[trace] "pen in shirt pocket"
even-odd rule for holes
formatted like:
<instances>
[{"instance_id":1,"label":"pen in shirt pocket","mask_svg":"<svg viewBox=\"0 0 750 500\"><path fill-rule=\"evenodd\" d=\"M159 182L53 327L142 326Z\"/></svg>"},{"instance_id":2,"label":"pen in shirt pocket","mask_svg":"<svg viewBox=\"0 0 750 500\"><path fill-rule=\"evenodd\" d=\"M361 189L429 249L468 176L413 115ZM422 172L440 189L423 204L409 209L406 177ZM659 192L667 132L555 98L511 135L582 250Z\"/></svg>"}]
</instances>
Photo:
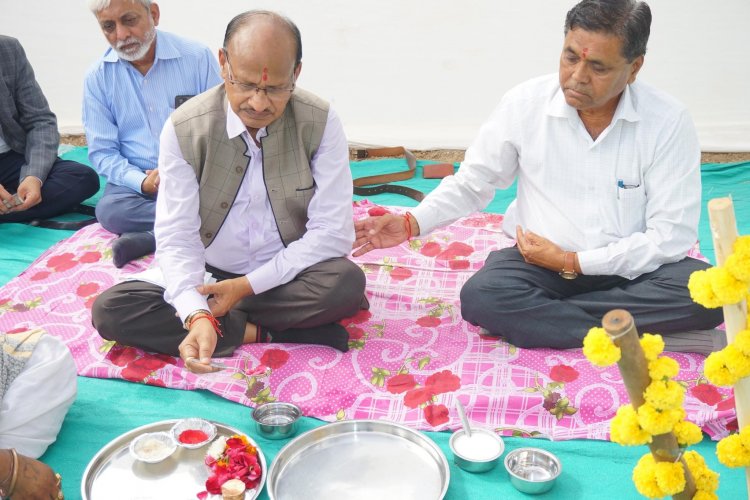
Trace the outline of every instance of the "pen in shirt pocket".
<instances>
[{"instance_id":1,"label":"pen in shirt pocket","mask_svg":"<svg viewBox=\"0 0 750 500\"><path fill-rule=\"evenodd\" d=\"M639 184L625 184L623 180L622 179L618 179L617 184L618 188L625 189L632 189L637 188L641 185Z\"/></svg>"}]
</instances>

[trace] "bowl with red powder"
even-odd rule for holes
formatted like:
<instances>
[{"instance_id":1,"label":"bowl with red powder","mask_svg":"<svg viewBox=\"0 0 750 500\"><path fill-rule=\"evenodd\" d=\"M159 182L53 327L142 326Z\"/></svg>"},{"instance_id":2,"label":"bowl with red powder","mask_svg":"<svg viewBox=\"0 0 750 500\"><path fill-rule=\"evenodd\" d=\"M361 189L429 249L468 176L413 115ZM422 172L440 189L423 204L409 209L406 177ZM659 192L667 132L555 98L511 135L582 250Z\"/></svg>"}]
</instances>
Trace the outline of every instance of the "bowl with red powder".
<instances>
[{"instance_id":1,"label":"bowl with red powder","mask_svg":"<svg viewBox=\"0 0 750 500\"><path fill-rule=\"evenodd\" d=\"M191 449L195 449L204 446L213 440L217 433L216 426L212 423L206 420L198 418L187 418L179 421L173 426L171 431L174 441L180 446Z\"/></svg>"}]
</instances>

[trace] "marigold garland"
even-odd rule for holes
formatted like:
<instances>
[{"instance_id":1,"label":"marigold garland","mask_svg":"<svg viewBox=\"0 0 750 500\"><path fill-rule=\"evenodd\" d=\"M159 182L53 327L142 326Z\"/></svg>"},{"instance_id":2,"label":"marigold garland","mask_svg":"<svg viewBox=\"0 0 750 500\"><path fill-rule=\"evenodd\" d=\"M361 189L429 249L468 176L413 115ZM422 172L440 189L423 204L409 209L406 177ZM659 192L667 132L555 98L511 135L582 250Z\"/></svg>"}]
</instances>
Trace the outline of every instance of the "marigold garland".
<instances>
[{"instance_id":1,"label":"marigold garland","mask_svg":"<svg viewBox=\"0 0 750 500\"><path fill-rule=\"evenodd\" d=\"M674 433L680 446L685 447L702 442L702 430L695 423L683 420L676 423L673 429L673 433Z\"/></svg>"},{"instance_id":2,"label":"marigold garland","mask_svg":"<svg viewBox=\"0 0 750 500\"><path fill-rule=\"evenodd\" d=\"M656 360L659 355L663 352L665 345L661 335L655 334L644 333L640 340L640 344L644 352L645 358L650 362Z\"/></svg>"},{"instance_id":3,"label":"marigold garland","mask_svg":"<svg viewBox=\"0 0 750 500\"><path fill-rule=\"evenodd\" d=\"M745 427L738 433L730 435L721 440L717 445L716 453L718 458L721 463L728 467L746 467L750 466L750 440L750 425Z\"/></svg>"},{"instance_id":4,"label":"marigold garland","mask_svg":"<svg viewBox=\"0 0 750 500\"><path fill-rule=\"evenodd\" d=\"M590 362L595 365L601 367L607 367L619 361L621 357L621 352L620 348L616 346L604 329L600 327L592 327L589 331L583 341L583 353Z\"/></svg>"},{"instance_id":5,"label":"marigold garland","mask_svg":"<svg viewBox=\"0 0 750 500\"><path fill-rule=\"evenodd\" d=\"M652 435L646 431L639 425L637 413L631 404L627 404L620 407L611 422L610 433L611 441L624 446L633 446L647 444L652 442Z\"/></svg>"},{"instance_id":6,"label":"marigold garland","mask_svg":"<svg viewBox=\"0 0 750 500\"><path fill-rule=\"evenodd\" d=\"M655 381L658 380L664 380L670 378L674 378L679 372L679 364L673 358L667 357L660 357L649 362L648 367L650 378Z\"/></svg>"},{"instance_id":7,"label":"marigold garland","mask_svg":"<svg viewBox=\"0 0 750 500\"><path fill-rule=\"evenodd\" d=\"M663 410L673 410L681 407L683 403L685 391L684 387L678 383L668 379L666 380L654 380L646 389L643 394L645 401L654 407Z\"/></svg>"}]
</instances>

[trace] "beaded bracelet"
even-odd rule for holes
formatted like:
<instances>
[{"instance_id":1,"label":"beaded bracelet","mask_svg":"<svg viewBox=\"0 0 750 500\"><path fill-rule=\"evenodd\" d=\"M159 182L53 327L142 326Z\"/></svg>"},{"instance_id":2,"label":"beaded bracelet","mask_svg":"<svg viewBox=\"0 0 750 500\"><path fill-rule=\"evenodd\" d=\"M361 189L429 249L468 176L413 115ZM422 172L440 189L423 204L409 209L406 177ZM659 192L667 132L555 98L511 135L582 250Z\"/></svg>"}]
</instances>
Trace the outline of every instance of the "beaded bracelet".
<instances>
[{"instance_id":1,"label":"beaded bracelet","mask_svg":"<svg viewBox=\"0 0 750 500\"><path fill-rule=\"evenodd\" d=\"M412 237L412 231L411 220L413 219L413 215L409 212L405 212L404 217L405 231L406 229L407 235L407 241L409 241Z\"/></svg>"},{"instance_id":2,"label":"beaded bracelet","mask_svg":"<svg viewBox=\"0 0 750 500\"><path fill-rule=\"evenodd\" d=\"M221 330L220 325L217 319L213 315L210 311L204 309L200 309L193 312L186 318L184 326L186 330L190 330L193 324L197 319L204 318L208 319L211 323L218 336L223 337Z\"/></svg>"}]
</instances>

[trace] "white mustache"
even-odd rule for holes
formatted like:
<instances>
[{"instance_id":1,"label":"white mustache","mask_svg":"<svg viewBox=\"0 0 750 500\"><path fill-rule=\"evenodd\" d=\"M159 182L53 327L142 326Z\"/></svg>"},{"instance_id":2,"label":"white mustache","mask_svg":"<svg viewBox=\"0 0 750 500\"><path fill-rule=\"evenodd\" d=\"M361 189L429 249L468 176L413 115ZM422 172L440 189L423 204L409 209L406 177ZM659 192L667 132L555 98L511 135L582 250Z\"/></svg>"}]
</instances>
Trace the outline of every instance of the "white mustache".
<instances>
[{"instance_id":1,"label":"white mustache","mask_svg":"<svg viewBox=\"0 0 750 500\"><path fill-rule=\"evenodd\" d=\"M123 48L124 46L132 44L136 44L141 45L141 41L134 37L130 37L126 39L121 41L117 41L116 44L116 49L119 50Z\"/></svg>"}]
</instances>

